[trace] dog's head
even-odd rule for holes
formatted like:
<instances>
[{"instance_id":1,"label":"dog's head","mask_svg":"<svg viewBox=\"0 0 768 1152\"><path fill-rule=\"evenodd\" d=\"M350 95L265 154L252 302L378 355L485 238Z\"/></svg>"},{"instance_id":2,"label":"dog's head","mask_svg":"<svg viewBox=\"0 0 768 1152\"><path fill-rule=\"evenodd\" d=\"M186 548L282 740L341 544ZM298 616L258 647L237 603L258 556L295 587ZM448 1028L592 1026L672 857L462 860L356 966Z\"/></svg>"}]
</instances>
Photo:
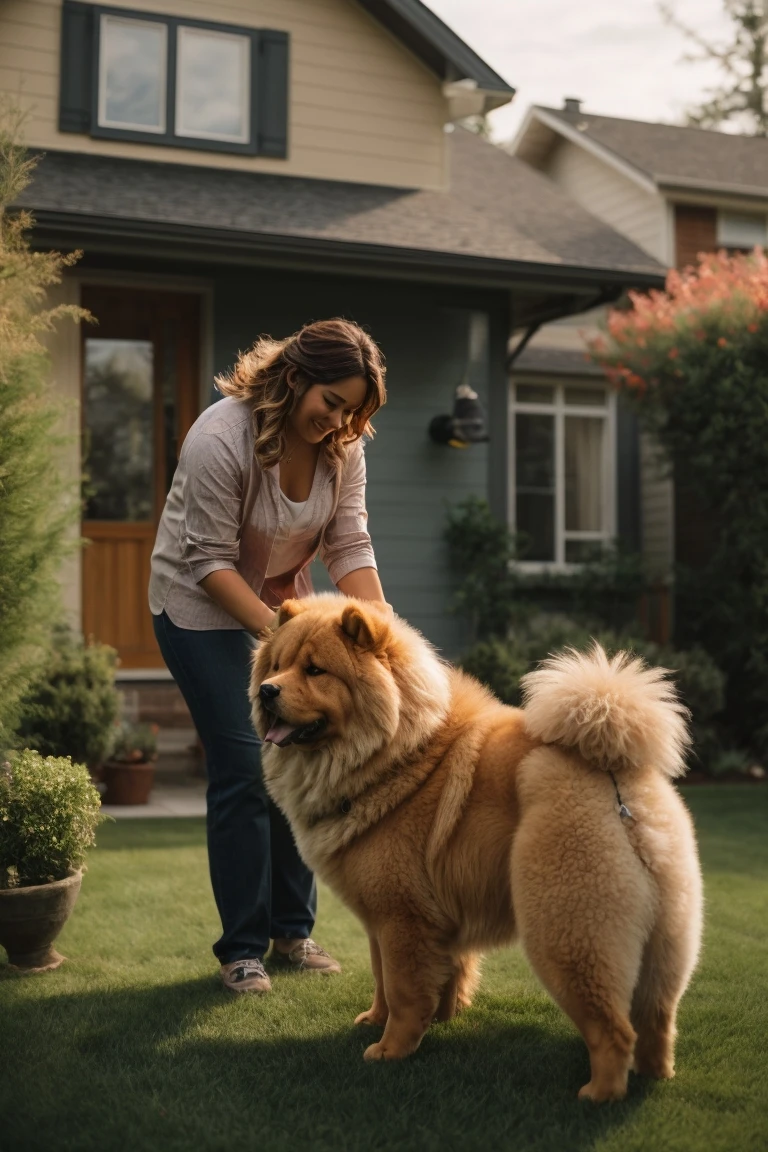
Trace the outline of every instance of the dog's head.
<instances>
[{"instance_id":1,"label":"dog's head","mask_svg":"<svg viewBox=\"0 0 768 1152\"><path fill-rule=\"evenodd\" d=\"M356 795L427 737L447 709L448 683L446 669L424 638L385 607L335 594L323 594L285 602L276 615L274 625L265 631L254 659L249 693L255 727L264 742L264 778L273 797L289 813L325 810L339 798Z\"/></svg>"},{"instance_id":2,"label":"dog's head","mask_svg":"<svg viewBox=\"0 0 768 1152\"><path fill-rule=\"evenodd\" d=\"M336 596L318 596L303 600L288 600L279 608L274 626L263 633L262 643L254 660L250 689L254 723L263 740L284 749L290 745L312 751L336 742L349 741L364 703L369 726L378 729L382 738L393 735L397 725L397 697L387 653L392 640L387 608Z\"/></svg>"}]
</instances>

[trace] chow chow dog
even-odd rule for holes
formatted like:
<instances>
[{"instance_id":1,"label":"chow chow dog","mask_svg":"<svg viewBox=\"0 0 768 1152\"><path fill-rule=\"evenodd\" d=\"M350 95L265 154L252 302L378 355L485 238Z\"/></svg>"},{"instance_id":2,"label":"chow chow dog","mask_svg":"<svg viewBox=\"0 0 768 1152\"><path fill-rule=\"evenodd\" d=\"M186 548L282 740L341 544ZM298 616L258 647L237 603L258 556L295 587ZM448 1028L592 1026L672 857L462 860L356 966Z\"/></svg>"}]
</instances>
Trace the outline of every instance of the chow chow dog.
<instances>
[{"instance_id":1,"label":"chow chow dog","mask_svg":"<svg viewBox=\"0 0 768 1152\"><path fill-rule=\"evenodd\" d=\"M702 915L701 879L691 818L669 779L682 773L688 738L686 714L665 674L622 652L610 659L597 644L587 655L571 651L552 657L524 679L524 707L503 706L482 684L443 661L418 631L370 603L323 594L284 603L254 656L250 693L255 725L264 742L263 769L267 790L289 819L301 856L359 917L368 932L375 990L372 1006L355 1022L381 1026L384 1035L363 1054L368 1061L403 1058L416 1050L432 1020L447 1020L472 1002L482 951L519 940L541 982L579 1029L589 1050L592 1077L578 1095L599 1102L625 1096L629 1070L655 1077L673 1076L676 1009L698 958Z\"/></svg>"}]
</instances>

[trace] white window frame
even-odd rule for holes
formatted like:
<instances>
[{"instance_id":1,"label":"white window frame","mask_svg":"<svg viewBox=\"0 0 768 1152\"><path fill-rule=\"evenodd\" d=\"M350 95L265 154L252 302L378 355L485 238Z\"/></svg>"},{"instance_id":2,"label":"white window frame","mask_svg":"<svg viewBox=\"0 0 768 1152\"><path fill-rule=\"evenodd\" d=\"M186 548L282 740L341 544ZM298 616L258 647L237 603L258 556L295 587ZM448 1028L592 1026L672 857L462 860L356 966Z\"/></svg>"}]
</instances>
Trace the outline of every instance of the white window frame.
<instances>
[{"instance_id":1,"label":"white window frame","mask_svg":"<svg viewBox=\"0 0 768 1152\"><path fill-rule=\"evenodd\" d=\"M99 127L128 131L144 132L164 137L167 131L168 115L167 105L168 26L160 21L144 20L134 16L123 16L110 13L101 13L99 24L99 40L102 47L99 53L97 119ZM161 125L157 127L109 120L106 115L107 94L106 89L107 64L106 53L102 48L107 43L105 32L108 22L125 25L146 25L162 29L163 49L161 55L160 95Z\"/></svg>"},{"instance_id":2,"label":"white window frame","mask_svg":"<svg viewBox=\"0 0 768 1152\"><path fill-rule=\"evenodd\" d=\"M246 35L226 31L218 32L205 28L182 24L178 26L176 46L177 57L175 92L175 135L186 138L246 144L251 140L251 42ZM239 40L242 59L242 73L241 98L244 111L244 134L237 135L200 131L185 130L182 126L183 88L183 75L181 64L182 41L185 35L200 35Z\"/></svg>"},{"instance_id":3,"label":"white window frame","mask_svg":"<svg viewBox=\"0 0 768 1152\"><path fill-rule=\"evenodd\" d=\"M551 415L555 422L555 556L553 561L520 561L520 567L527 572L570 571L578 569L581 564L565 560L565 541L587 540L610 544L617 536L617 461L616 438L616 393L601 382L588 378L566 380L550 377L515 377L510 380L508 398L508 442L509 446L508 497L510 529L516 532L516 413ZM605 528L596 532L575 532L565 530L565 416L603 417L605 421L606 433L603 439L603 459ZM569 388L593 388L605 389L606 406L566 404L565 396ZM554 403L516 401L517 385L543 385L554 389Z\"/></svg>"}]
</instances>

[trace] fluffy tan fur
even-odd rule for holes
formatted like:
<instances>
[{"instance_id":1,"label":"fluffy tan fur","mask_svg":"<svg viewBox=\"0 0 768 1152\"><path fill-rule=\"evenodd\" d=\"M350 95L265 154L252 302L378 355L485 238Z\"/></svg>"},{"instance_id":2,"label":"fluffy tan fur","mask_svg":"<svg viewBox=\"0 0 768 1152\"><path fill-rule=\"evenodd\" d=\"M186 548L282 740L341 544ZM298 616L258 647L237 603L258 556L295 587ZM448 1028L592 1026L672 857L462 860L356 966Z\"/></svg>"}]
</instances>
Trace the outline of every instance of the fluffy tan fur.
<instances>
[{"instance_id":1,"label":"fluffy tan fur","mask_svg":"<svg viewBox=\"0 0 768 1152\"><path fill-rule=\"evenodd\" d=\"M356 1022L384 1027L383 1036L365 1051L366 1060L402 1058L415 1050L433 1019L445 1020L472 1001L482 951L519 939L541 981L581 1031L589 1051L592 1077L579 1094L597 1101L623 1097L630 1068L657 1077L672 1076L676 1010L697 959L701 928L701 881L691 820L668 778L680 772L687 736L683 711L664 675L622 655L610 661L597 645L587 656L571 652L554 658L527 678L524 710L504 706L476 681L444 663L415 629L369 605L332 595L285 603L254 659L251 690L256 728L264 737L277 716L284 727L324 724L311 743L263 748L266 787L290 820L302 857L359 916L369 935L375 990L373 1004ZM634 819L622 820L609 771L614 773ZM268 712L258 693L263 684L273 686Z\"/></svg>"}]
</instances>

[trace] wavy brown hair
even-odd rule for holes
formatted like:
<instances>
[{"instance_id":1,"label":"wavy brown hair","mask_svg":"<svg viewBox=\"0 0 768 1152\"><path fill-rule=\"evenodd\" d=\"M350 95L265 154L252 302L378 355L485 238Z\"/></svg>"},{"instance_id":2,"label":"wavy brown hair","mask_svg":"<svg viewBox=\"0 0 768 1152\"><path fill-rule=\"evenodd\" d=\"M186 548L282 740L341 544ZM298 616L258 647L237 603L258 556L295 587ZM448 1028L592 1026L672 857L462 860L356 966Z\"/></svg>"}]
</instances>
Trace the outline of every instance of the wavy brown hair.
<instances>
[{"instance_id":1,"label":"wavy brown hair","mask_svg":"<svg viewBox=\"0 0 768 1152\"><path fill-rule=\"evenodd\" d=\"M310 386L322 383L328 384L354 376L360 376L366 381L366 395L362 404L341 427L323 441L323 447L331 462L338 467L346 460L347 446L365 435L371 437L375 434L369 420L386 401L384 356L371 337L355 323L339 318L309 323L291 336L280 341L262 335L248 352L242 353L232 371L215 377L218 389L224 395L252 402L254 422L254 453L261 468L271 468L285 454L288 419Z\"/></svg>"}]
</instances>

